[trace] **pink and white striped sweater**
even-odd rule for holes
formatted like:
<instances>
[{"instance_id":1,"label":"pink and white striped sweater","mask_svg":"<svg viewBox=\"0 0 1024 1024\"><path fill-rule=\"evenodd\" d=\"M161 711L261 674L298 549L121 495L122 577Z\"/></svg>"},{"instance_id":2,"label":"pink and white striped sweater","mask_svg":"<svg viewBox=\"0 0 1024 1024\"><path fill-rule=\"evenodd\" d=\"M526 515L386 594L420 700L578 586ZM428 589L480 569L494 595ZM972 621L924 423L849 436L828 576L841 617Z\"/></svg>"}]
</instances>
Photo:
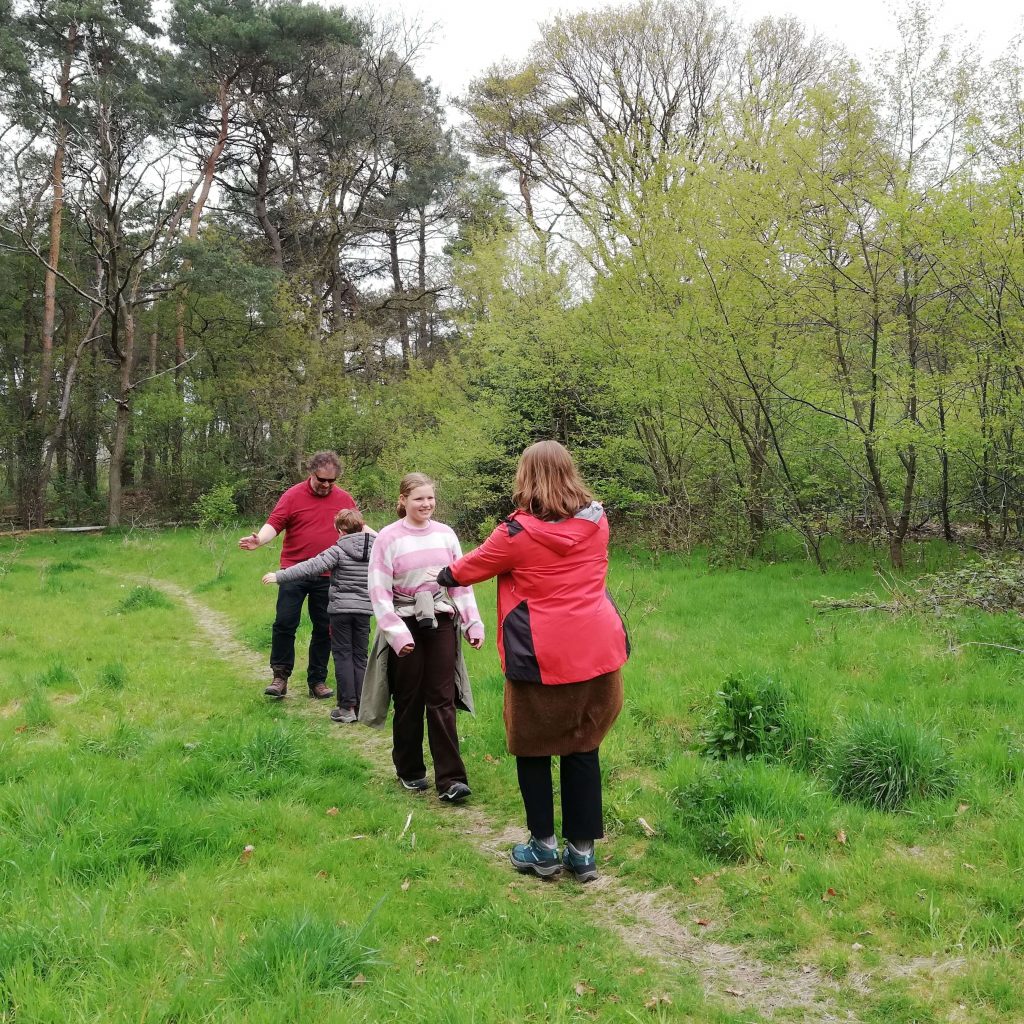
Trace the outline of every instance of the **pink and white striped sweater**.
<instances>
[{"instance_id":1,"label":"pink and white striped sweater","mask_svg":"<svg viewBox=\"0 0 1024 1024\"><path fill-rule=\"evenodd\" d=\"M396 653L414 640L403 619L413 615L413 600L416 593L425 590L435 594L435 611L458 614L464 634L471 639L483 639L484 629L471 587L455 587L445 591L438 586L434 578L440 569L462 556L461 546L453 530L444 524L432 521L422 528L414 527L403 518L381 529L374 544L369 564L368 581L369 593L378 627Z\"/></svg>"}]
</instances>

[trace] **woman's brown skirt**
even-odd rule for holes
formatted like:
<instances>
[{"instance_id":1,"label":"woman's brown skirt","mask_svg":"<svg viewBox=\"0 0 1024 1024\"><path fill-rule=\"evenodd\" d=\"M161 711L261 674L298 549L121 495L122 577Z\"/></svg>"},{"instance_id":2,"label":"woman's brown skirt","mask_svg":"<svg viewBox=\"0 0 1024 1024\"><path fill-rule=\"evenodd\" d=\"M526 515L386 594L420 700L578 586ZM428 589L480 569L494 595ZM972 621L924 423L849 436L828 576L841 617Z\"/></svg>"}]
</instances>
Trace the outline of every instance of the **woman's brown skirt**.
<instances>
[{"instance_id":1,"label":"woman's brown skirt","mask_svg":"<svg viewBox=\"0 0 1024 1024\"><path fill-rule=\"evenodd\" d=\"M506 680L504 691L504 718L509 751L516 756L544 756L586 752L598 748L623 707L623 685L621 671L616 670L582 682L556 685Z\"/></svg>"}]
</instances>

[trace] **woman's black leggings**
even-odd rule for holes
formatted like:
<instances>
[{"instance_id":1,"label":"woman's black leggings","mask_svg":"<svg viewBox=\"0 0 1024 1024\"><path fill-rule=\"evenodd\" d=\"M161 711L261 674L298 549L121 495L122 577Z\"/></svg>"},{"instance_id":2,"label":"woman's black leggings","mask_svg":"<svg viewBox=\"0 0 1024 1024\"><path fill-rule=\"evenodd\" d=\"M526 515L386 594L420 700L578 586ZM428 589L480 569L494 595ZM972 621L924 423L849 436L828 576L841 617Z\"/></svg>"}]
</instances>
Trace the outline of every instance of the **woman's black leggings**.
<instances>
[{"instance_id":1,"label":"woman's black leggings","mask_svg":"<svg viewBox=\"0 0 1024 1024\"><path fill-rule=\"evenodd\" d=\"M598 748L588 752L567 754L560 757L562 835L571 841L603 838L603 820L601 778ZM551 761L551 756L521 757L517 758L518 780L526 812L528 828L534 836L546 838L555 834Z\"/></svg>"}]
</instances>

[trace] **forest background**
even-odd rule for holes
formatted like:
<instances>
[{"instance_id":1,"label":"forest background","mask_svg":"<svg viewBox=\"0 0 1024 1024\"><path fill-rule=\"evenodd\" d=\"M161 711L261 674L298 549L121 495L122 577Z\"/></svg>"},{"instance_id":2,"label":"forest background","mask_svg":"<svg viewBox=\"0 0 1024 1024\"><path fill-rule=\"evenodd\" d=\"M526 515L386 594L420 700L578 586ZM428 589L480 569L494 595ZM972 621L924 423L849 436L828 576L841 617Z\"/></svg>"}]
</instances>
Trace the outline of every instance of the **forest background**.
<instances>
[{"instance_id":1,"label":"forest background","mask_svg":"<svg viewBox=\"0 0 1024 1024\"><path fill-rule=\"evenodd\" d=\"M0 497L13 524L166 521L239 512L259 518L312 449L334 448L344 456L346 484L365 505L389 503L401 472L420 468L439 479L446 519L471 538L504 514L517 454L534 439L554 436L569 446L616 519L662 546L707 544L726 554L755 551L778 529L794 532L823 567L823 537L871 537L898 567L917 532L1006 543L1024 538L1024 60L1020 37L992 61L936 36L928 9L912 3L899 18L900 45L869 70L792 18L768 18L746 26L712 2L652 2L554 18L528 53L485 72L460 99L461 132L451 129L437 91L415 71L423 37L406 26L287 0L178 0L157 17L147 0L0 0Z\"/></svg>"}]
</instances>

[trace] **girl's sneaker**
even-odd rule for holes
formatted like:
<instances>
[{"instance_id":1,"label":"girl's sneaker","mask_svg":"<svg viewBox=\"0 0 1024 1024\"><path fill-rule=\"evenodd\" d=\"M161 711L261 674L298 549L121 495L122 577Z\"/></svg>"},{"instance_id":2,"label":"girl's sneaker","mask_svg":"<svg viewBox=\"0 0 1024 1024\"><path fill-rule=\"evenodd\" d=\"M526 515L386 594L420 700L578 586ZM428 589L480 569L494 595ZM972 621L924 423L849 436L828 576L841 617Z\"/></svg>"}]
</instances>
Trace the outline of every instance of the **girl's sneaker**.
<instances>
[{"instance_id":1,"label":"girl's sneaker","mask_svg":"<svg viewBox=\"0 0 1024 1024\"><path fill-rule=\"evenodd\" d=\"M594 851L583 853L575 849L570 843L566 842L562 858L562 865L569 871L573 873L579 882L584 883L597 879L596 858Z\"/></svg>"},{"instance_id":2,"label":"girl's sneaker","mask_svg":"<svg viewBox=\"0 0 1024 1024\"><path fill-rule=\"evenodd\" d=\"M528 873L532 872L543 878L551 877L561 872L562 864L557 847L548 848L540 843L532 834L528 842L513 845L510 855L511 864L521 873Z\"/></svg>"}]
</instances>

